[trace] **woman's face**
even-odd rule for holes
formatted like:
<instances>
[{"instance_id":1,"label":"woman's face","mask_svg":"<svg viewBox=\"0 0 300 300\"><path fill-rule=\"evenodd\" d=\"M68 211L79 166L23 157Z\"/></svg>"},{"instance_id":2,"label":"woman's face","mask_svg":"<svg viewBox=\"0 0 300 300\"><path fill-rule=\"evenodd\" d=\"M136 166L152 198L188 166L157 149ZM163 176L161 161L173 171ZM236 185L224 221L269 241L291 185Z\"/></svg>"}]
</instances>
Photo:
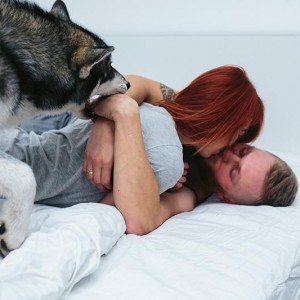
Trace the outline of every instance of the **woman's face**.
<instances>
[{"instance_id":1,"label":"woman's face","mask_svg":"<svg viewBox=\"0 0 300 300\"><path fill-rule=\"evenodd\" d=\"M207 158L211 157L213 155L217 154L222 151L225 147L229 147L233 145L237 140L239 138L243 135L245 134L246 130L242 130L240 133L233 136L230 135L226 136L223 137L213 142L198 152L202 157Z\"/></svg>"}]
</instances>

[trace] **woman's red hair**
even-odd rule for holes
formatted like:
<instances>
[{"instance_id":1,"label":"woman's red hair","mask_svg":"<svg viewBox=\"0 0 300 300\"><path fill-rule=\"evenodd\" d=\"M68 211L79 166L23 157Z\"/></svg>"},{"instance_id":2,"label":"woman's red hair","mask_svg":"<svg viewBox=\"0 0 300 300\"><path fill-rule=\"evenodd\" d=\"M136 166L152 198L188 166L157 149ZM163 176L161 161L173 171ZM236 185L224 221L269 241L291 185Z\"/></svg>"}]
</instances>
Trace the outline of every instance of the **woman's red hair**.
<instances>
[{"instance_id":1,"label":"woman's red hair","mask_svg":"<svg viewBox=\"0 0 300 300\"><path fill-rule=\"evenodd\" d=\"M199 150L217 140L225 136L238 136L242 130L247 129L246 133L242 137L238 139L238 142L251 142L257 137L261 130L264 118L264 106L253 85L250 81L246 73L241 67L233 66L223 66L211 70L201 75L194 80L185 88L176 94L174 101L169 101L163 100L158 104L163 107L170 113L174 120L177 127L184 136L192 140L191 145L195 146Z\"/></svg>"}]
</instances>

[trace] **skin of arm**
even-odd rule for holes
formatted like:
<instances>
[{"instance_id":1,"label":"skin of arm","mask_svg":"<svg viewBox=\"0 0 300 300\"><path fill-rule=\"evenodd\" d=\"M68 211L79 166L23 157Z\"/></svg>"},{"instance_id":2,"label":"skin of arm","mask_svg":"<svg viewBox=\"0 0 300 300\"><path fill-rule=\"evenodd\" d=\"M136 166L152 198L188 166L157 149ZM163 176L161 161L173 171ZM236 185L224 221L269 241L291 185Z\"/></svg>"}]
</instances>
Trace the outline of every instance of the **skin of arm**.
<instances>
[{"instance_id":1,"label":"skin of arm","mask_svg":"<svg viewBox=\"0 0 300 300\"><path fill-rule=\"evenodd\" d=\"M142 235L152 231L163 223L167 219L174 215L184 211L189 211L193 209L196 201L196 197L192 191L185 187L179 190L167 192L160 196L157 181L152 169L148 161L144 145L139 115L138 103L126 95L114 95L105 100L95 109L95 113L110 120L114 121L115 126L114 141L114 177L113 192L109 193L101 203L114 204L123 215L127 228L126 232Z\"/></svg>"},{"instance_id":2,"label":"skin of arm","mask_svg":"<svg viewBox=\"0 0 300 300\"><path fill-rule=\"evenodd\" d=\"M122 95L116 95L104 100L95 108L95 113L110 120L114 121L115 125L114 152L114 175L113 196L115 204L118 209L122 214L126 222L127 232L138 234L144 234L151 231L157 227L157 217L159 214L159 206L160 198L158 185L155 176L147 159L146 152L144 147L139 115L138 105L132 98Z\"/></svg>"},{"instance_id":3,"label":"skin of arm","mask_svg":"<svg viewBox=\"0 0 300 300\"><path fill-rule=\"evenodd\" d=\"M91 135L88 141L84 157L83 171L87 174L88 179L102 191L106 191L110 190L112 186L112 182L111 178L113 163L113 147L114 149L113 141L114 123L110 120L102 118L96 118L93 126ZM145 102L154 103L159 100L164 99L172 100L175 94L174 90L156 81L144 77L133 75L126 75L126 79L130 82L131 86L126 95L137 101L138 104ZM93 171L93 175L90 175L89 171ZM182 182L177 184L180 186Z\"/></svg>"},{"instance_id":4,"label":"skin of arm","mask_svg":"<svg viewBox=\"0 0 300 300\"><path fill-rule=\"evenodd\" d=\"M113 167L114 137L114 122L105 118L97 117L94 122L90 137L88 140L86 148L84 155L84 159L83 170L87 175L90 181L101 190L106 192L112 189L112 171ZM93 175L89 174L89 170L93 170Z\"/></svg>"},{"instance_id":5,"label":"skin of arm","mask_svg":"<svg viewBox=\"0 0 300 300\"><path fill-rule=\"evenodd\" d=\"M158 227L171 217L179 213L192 211L196 205L197 201L195 193L189 188L184 185L182 188L170 191L165 192L160 195L160 204L159 213L157 217L156 223L156 227ZM109 205L115 205L114 197L112 192L109 192L101 201L101 203ZM130 228L125 231L128 233L137 233L133 230L131 232Z\"/></svg>"},{"instance_id":6,"label":"skin of arm","mask_svg":"<svg viewBox=\"0 0 300 300\"><path fill-rule=\"evenodd\" d=\"M129 81L131 86L129 90L125 93L130 97L134 99L140 104L143 102L154 103L160 100L165 99L171 101L175 95L175 91L163 84L153 80L143 77L135 75L126 75L125 78Z\"/></svg>"}]
</instances>

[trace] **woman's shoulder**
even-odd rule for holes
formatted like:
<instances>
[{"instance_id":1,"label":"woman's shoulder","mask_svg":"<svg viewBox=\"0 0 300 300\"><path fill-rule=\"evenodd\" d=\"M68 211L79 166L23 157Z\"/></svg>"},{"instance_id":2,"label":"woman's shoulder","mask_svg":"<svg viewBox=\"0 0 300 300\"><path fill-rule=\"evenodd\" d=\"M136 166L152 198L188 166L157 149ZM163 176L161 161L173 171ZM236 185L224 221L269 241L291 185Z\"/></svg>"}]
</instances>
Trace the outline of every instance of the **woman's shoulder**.
<instances>
[{"instance_id":1,"label":"woman's shoulder","mask_svg":"<svg viewBox=\"0 0 300 300\"><path fill-rule=\"evenodd\" d=\"M170 116L170 115L164 108L157 105L154 105L150 103L144 102L140 104L140 110L143 111L144 111L159 113Z\"/></svg>"},{"instance_id":2,"label":"woman's shoulder","mask_svg":"<svg viewBox=\"0 0 300 300\"><path fill-rule=\"evenodd\" d=\"M166 145L171 146L182 147L178 136L174 121L171 116L164 108L146 103L143 103L140 107L140 111L141 125L146 149Z\"/></svg>"},{"instance_id":3,"label":"woman's shoulder","mask_svg":"<svg viewBox=\"0 0 300 300\"><path fill-rule=\"evenodd\" d=\"M173 119L169 113L162 107L148 103L142 103L140 106L140 113L141 119L143 123L154 123L158 122L161 124L168 124L173 127L175 127L175 124Z\"/></svg>"}]
</instances>

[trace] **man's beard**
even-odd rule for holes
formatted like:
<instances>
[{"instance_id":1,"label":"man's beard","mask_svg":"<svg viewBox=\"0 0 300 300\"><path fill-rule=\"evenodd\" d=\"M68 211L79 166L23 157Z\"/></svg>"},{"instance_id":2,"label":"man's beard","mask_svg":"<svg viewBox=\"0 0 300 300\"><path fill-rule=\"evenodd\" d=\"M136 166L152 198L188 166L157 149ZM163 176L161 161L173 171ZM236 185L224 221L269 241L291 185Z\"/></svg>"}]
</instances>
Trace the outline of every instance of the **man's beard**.
<instances>
[{"instance_id":1,"label":"man's beard","mask_svg":"<svg viewBox=\"0 0 300 300\"><path fill-rule=\"evenodd\" d=\"M187 182L187 186L189 186L189 182L191 182L193 187L192 189L195 189L195 186L199 186L199 188L204 189L207 194L211 193L218 192L224 193L224 191L217 181L214 174L212 167L208 163L206 159L199 155L194 147L190 146L183 146L184 162L188 162L190 167L188 171Z\"/></svg>"}]
</instances>

